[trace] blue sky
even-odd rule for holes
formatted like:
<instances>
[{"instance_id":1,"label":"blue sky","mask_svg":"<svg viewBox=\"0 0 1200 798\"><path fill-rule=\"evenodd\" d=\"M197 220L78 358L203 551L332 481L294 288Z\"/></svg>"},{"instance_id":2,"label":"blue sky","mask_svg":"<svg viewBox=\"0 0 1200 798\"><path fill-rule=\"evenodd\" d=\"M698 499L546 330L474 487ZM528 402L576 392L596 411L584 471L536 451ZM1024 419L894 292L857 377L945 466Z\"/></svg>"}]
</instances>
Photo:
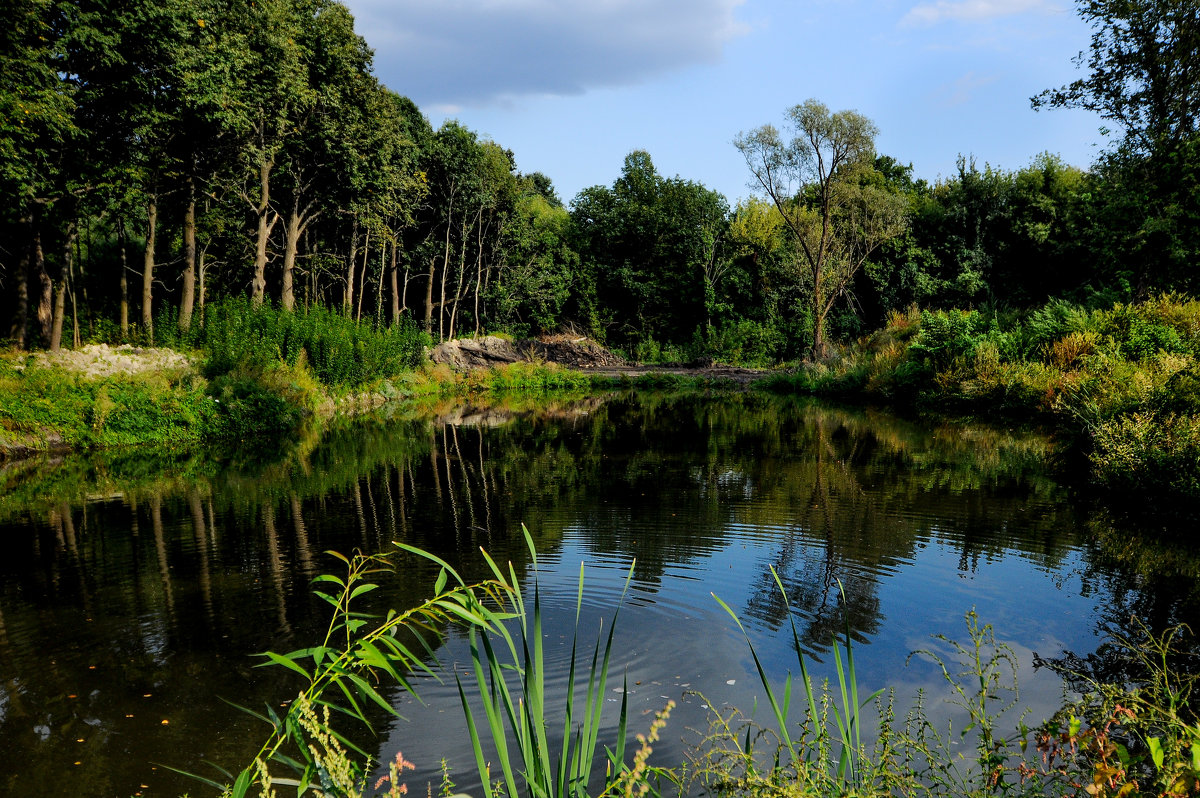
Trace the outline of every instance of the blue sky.
<instances>
[{"instance_id":1,"label":"blue sky","mask_svg":"<svg viewBox=\"0 0 1200 798\"><path fill-rule=\"evenodd\" d=\"M414 99L436 127L450 117L515 152L519 170L546 172L567 202L586 186L613 183L629 150L647 149L661 174L695 180L724 193L731 203L751 193L746 166L731 142L738 133L769 122L782 127L784 109L813 97L835 110L854 109L872 119L880 129L876 149L914 166L914 175L930 180L953 174L959 154L1006 169L1019 169L1044 150L1085 168L1104 144L1099 117L1079 110L1031 110L1029 96L1081 76L1071 59L1088 45L1090 33L1068 0L348 0L361 33L376 50L376 73L387 86Z\"/></svg>"}]
</instances>

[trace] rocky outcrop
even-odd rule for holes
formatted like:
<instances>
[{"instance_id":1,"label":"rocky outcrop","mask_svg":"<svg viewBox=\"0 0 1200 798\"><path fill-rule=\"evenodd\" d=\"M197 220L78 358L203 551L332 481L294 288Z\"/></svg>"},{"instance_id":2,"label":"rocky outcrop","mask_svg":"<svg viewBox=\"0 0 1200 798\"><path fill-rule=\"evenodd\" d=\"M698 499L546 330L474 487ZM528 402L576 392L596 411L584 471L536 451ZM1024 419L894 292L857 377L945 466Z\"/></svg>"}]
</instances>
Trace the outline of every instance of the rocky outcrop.
<instances>
[{"instance_id":1,"label":"rocky outcrop","mask_svg":"<svg viewBox=\"0 0 1200 798\"><path fill-rule=\"evenodd\" d=\"M487 368L515 362L524 359L511 341L497 336L486 336L481 338L467 339L457 339L443 342L430 350L429 357L434 363L447 365L456 370L462 371L479 368Z\"/></svg>"},{"instance_id":2,"label":"rocky outcrop","mask_svg":"<svg viewBox=\"0 0 1200 798\"><path fill-rule=\"evenodd\" d=\"M567 367L581 369L617 367L627 365L624 360L590 339L561 337L513 341L495 336L486 336L473 339L458 339L444 342L430 350L429 357L435 363L444 364L461 371L479 368L487 368L520 361L536 361L556 363Z\"/></svg>"}]
</instances>

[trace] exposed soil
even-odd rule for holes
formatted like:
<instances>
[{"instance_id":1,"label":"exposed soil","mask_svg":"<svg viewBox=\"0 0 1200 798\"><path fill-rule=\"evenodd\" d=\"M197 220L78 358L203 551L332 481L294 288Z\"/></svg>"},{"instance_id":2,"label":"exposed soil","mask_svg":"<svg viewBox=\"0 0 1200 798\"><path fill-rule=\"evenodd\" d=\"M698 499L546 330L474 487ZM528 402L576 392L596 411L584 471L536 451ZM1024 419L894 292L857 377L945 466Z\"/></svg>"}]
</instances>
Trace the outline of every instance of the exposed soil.
<instances>
[{"instance_id":1,"label":"exposed soil","mask_svg":"<svg viewBox=\"0 0 1200 798\"><path fill-rule=\"evenodd\" d=\"M430 351L431 360L461 371L495 366L524 361L546 362L605 376L626 376L631 378L655 374L663 374L711 379L726 379L745 385L763 377L765 371L704 364L645 365L630 363L589 338L558 335L514 341L493 336L471 339L464 338L444 342Z\"/></svg>"},{"instance_id":2,"label":"exposed soil","mask_svg":"<svg viewBox=\"0 0 1200 798\"><path fill-rule=\"evenodd\" d=\"M103 344L91 344L76 350L63 349L56 353L40 352L28 356L35 365L45 368L59 368L77 373L90 378L101 378L118 374L131 375L145 372L184 371L193 369L196 364L186 355L170 349L137 347L126 345L114 347ZM16 365L18 370L24 366Z\"/></svg>"}]
</instances>

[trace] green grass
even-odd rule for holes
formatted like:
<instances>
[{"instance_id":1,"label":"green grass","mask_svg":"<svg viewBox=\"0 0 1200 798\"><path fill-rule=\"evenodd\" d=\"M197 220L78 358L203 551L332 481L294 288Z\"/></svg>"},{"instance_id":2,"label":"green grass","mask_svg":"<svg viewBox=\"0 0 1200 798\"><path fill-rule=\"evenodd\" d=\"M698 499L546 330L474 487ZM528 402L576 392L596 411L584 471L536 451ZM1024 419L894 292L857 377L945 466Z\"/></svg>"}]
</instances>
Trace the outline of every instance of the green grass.
<instances>
[{"instance_id":1,"label":"green grass","mask_svg":"<svg viewBox=\"0 0 1200 798\"><path fill-rule=\"evenodd\" d=\"M165 338L162 343L198 349L205 354L207 375L220 375L253 364L277 363L291 367L306 365L320 383L330 389L353 389L409 371L421 363L428 337L416 329L411 320L391 327L360 322L321 306L288 312L266 304L255 307L246 299L229 299L207 306L203 323L197 323L185 334L179 335L172 324L160 324L159 329L171 331L178 339Z\"/></svg>"},{"instance_id":2,"label":"green grass","mask_svg":"<svg viewBox=\"0 0 1200 798\"><path fill-rule=\"evenodd\" d=\"M607 639L597 639L585 676L579 669L580 617L584 585L584 570L581 563L566 694L560 707L553 710L545 688L546 671L544 659L540 590L536 580L537 555L527 530L525 534L535 572L532 610L526 606L517 585L517 576L510 563L507 576L485 552L484 556L497 579L513 586L517 627L515 636L504 626L495 631L499 649L484 630L470 629L470 646L476 692L484 708L486 723L476 720L461 678L458 686L485 798L524 795L533 798L587 798L591 793L588 786L600 745L599 733L613 648L613 636L624 590L610 622ZM615 745L608 750L609 774L606 793L625 769L625 746L628 715L627 690L623 689ZM479 732L486 731L499 757L502 790L493 787ZM562 742L556 752L548 736L549 726L557 720L562 728ZM577 712L577 678L583 676L584 698ZM506 678L506 673L514 673L515 689ZM632 564L625 582L626 591L633 572Z\"/></svg>"},{"instance_id":3,"label":"green grass","mask_svg":"<svg viewBox=\"0 0 1200 798\"><path fill-rule=\"evenodd\" d=\"M89 379L63 370L29 366L20 371L0 374L0 435L7 448L49 449L59 446L73 448L120 446L143 443L178 444L200 440L212 426L217 407L205 390L204 382L185 375L157 373Z\"/></svg>"}]
</instances>

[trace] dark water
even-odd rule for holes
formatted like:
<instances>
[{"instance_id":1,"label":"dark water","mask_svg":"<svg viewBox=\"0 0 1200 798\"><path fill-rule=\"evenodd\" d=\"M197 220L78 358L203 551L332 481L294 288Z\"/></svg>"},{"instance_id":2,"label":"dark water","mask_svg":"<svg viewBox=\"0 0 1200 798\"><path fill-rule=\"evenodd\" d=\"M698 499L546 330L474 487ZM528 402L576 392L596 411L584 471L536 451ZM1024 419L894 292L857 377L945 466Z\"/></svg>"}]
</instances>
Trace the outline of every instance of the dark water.
<instances>
[{"instance_id":1,"label":"dark water","mask_svg":"<svg viewBox=\"0 0 1200 798\"><path fill-rule=\"evenodd\" d=\"M1045 436L984 427L924 426L874 412L747 394L715 397L624 394L584 400L543 401L542 408L437 409L356 423L295 445L258 446L233 458L137 451L9 468L0 477L0 795L205 795L209 791L164 766L214 774L206 760L235 771L251 759L268 729L228 704L280 706L299 685L281 668L255 668L263 649L287 651L314 643L328 618L308 589L311 578L338 566L324 551L384 551L400 540L444 556L469 579L488 576L477 548L511 561L526 582L533 577L520 529L525 524L537 543L549 662L566 662L580 562L587 565L581 626L590 639L613 608L632 563L632 586L618 626L613 688L627 677L633 729L642 730L669 698L681 703L655 753L660 763L680 762L707 718L706 702L750 710L763 699L745 643L713 592L740 615L773 677L795 668L788 613L769 571L773 566L789 592L792 614L818 676L831 674L830 638L848 623L855 639L860 680L867 690L894 685L902 703L920 688L942 689L934 665L905 659L937 634L965 640L964 613L974 608L1018 654L1023 701L1041 718L1060 703L1061 685L1053 674L1032 668L1034 654L1094 653L1106 626L1127 629L1133 612L1157 627L1197 618L1197 565L1188 554L1157 549L1077 503L1052 475L1053 445ZM409 787L436 780L444 756L463 787L472 786L474 769L454 686L423 678L415 680L426 704L395 694L404 722L381 715L371 744L385 761L399 750L420 766ZM373 595L376 606L412 606L429 592L435 572L408 556ZM445 671L468 656L462 635L452 630L439 655ZM931 712L948 718L949 709L935 699ZM608 700L612 724L620 696Z\"/></svg>"}]
</instances>

